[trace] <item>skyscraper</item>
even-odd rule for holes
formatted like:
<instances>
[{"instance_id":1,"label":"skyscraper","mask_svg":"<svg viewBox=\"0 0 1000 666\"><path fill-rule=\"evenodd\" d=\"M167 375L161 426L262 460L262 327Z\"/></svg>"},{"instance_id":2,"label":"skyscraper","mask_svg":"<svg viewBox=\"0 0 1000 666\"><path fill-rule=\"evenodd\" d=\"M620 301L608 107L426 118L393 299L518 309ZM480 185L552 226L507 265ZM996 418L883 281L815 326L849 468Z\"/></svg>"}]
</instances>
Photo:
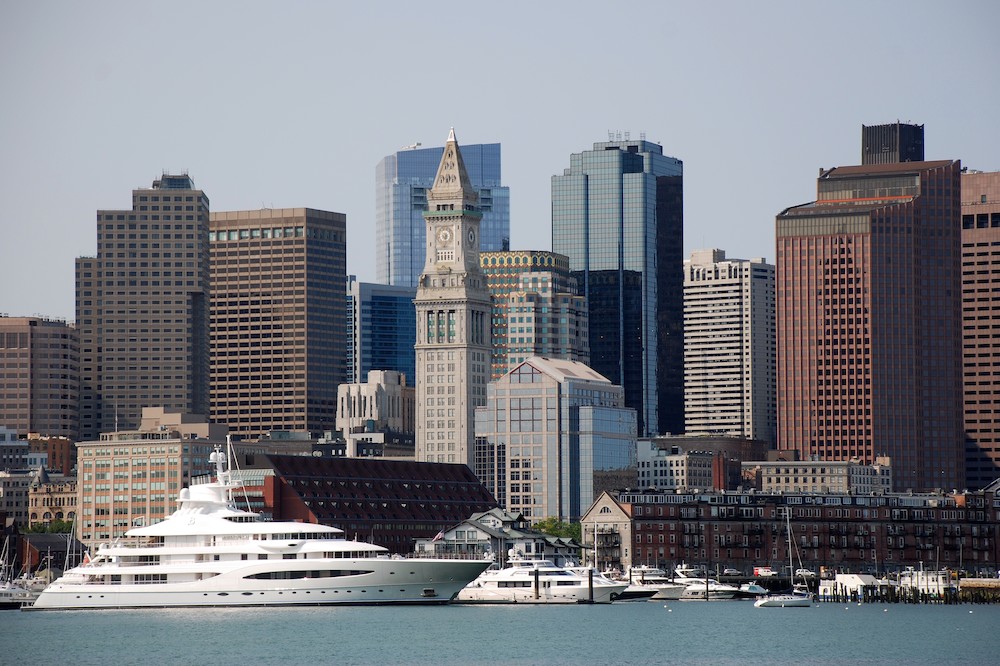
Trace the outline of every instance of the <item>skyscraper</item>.
<instances>
[{"instance_id":1,"label":"skyscraper","mask_svg":"<svg viewBox=\"0 0 1000 666\"><path fill-rule=\"evenodd\" d=\"M1000 245L1000 172L970 172L961 175L962 249L962 277L964 404L966 441L966 487L972 490L982 489L1000 477L1000 379Z\"/></svg>"},{"instance_id":2,"label":"skyscraper","mask_svg":"<svg viewBox=\"0 0 1000 666\"><path fill-rule=\"evenodd\" d=\"M346 215L307 208L291 208L212 213L208 235L211 255L211 368L212 420L229 426L231 432L247 439L256 439L273 430L320 432L335 429L337 386L347 381L346 262Z\"/></svg>"},{"instance_id":3,"label":"skyscraper","mask_svg":"<svg viewBox=\"0 0 1000 666\"><path fill-rule=\"evenodd\" d=\"M98 210L97 215L97 256L76 259L76 317L80 340L80 397L81 439L96 440L100 433L138 427L143 407L160 407L173 411L207 415L209 400L208 338L208 238L209 200L188 175L162 175L150 188L133 190L131 210Z\"/></svg>"},{"instance_id":4,"label":"skyscraper","mask_svg":"<svg viewBox=\"0 0 1000 666\"><path fill-rule=\"evenodd\" d=\"M857 459L871 465L879 455L890 455L896 489L960 488L964 482L961 360L960 163L945 160L841 167L821 171L817 185L817 201L783 210L777 217L778 447L827 460Z\"/></svg>"},{"instance_id":5,"label":"skyscraper","mask_svg":"<svg viewBox=\"0 0 1000 666\"><path fill-rule=\"evenodd\" d=\"M422 215L428 204L427 192L434 184L444 147L421 148L415 145L381 159L376 170L376 283L416 288L424 266L425 254L425 223ZM462 146L462 154L471 187L479 196L478 211L481 215L479 245L485 252L507 249L510 235L509 188L501 184L501 147L499 143Z\"/></svg>"},{"instance_id":6,"label":"skyscraper","mask_svg":"<svg viewBox=\"0 0 1000 666\"><path fill-rule=\"evenodd\" d=\"M354 276L348 276L348 290L349 336L351 343L348 349L348 383L363 383L372 370L391 370L405 375L407 384L412 385L415 377L415 359L414 342L416 338L416 325L414 300L417 288L358 282Z\"/></svg>"},{"instance_id":7,"label":"skyscraper","mask_svg":"<svg viewBox=\"0 0 1000 666\"><path fill-rule=\"evenodd\" d=\"M684 339L685 431L688 435L725 434L770 442L776 441L775 294L774 267L762 259L726 259L725 250L696 250L684 264Z\"/></svg>"},{"instance_id":8,"label":"skyscraper","mask_svg":"<svg viewBox=\"0 0 1000 666\"><path fill-rule=\"evenodd\" d=\"M416 299L416 447L416 461L463 463L472 468L474 448L474 409L485 402L491 351L490 326L491 303L485 277L480 269L478 196L469 179L453 129L449 135L433 185L427 196L425 265L419 281Z\"/></svg>"},{"instance_id":9,"label":"skyscraper","mask_svg":"<svg viewBox=\"0 0 1000 666\"><path fill-rule=\"evenodd\" d=\"M569 256L570 271L578 279L589 310L590 366L613 383L625 387L625 405L636 409L640 436L684 432L683 376L683 166L680 160L664 156L658 144L615 137L606 143L595 143L592 150L571 155L569 168L552 178L552 251Z\"/></svg>"},{"instance_id":10,"label":"skyscraper","mask_svg":"<svg viewBox=\"0 0 1000 666\"><path fill-rule=\"evenodd\" d=\"M0 316L0 426L6 426L23 436L33 432L45 437L64 437L75 441L79 434L79 366L80 354L77 330L65 322L31 317L14 317Z\"/></svg>"},{"instance_id":11,"label":"skyscraper","mask_svg":"<svg viewBox=\"0 0 1000 666\"><path fill-rule=\"evenodd\" d=\"M510 368L532 356L543 356L589 363L589 328L585 298L578 295L577 280L569 274L567 257L547 251L521 251L481 252L480 259L492 300L492 338L491 379L495 380L505 375Z\"/></svg>"}]
</instances>

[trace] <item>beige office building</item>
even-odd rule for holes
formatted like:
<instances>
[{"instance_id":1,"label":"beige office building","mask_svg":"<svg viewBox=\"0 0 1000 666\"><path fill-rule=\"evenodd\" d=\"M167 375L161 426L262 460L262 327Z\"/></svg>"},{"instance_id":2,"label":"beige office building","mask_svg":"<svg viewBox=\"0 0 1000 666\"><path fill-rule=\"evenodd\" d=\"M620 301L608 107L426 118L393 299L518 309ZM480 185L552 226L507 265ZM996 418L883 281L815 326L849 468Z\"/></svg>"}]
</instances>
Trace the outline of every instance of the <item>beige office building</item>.
<instances>
[{"instance_id":1,"label":"beige office building","mask_svg":"<svg viewBox=\"0 0 1000 666\"><path fill-rule=\"evenodd\" d=\"M148 188L132 190L132 209L97 211L97 256L76 259L76 317L80 340L81 393L80 398L81 439L94 440L103 432L137 427L143 406L159 406L173 411L208 413L208 237L209 199L187 175L163 175Z\"/></svg>"},{"instance_id":2,"label":"beige office building","mask_svg":"<svg viewBox=\"0 0 1000 666\"><path fill-rule=\"evenodd\" d=\"M158 522L173 513L180 490L190 485L194 477L214 474L215 468L208 458L217 445L224 449L228 430L225 425L208 422L202 415L165 412L162 408L145 408L138 428L100 434L99 440L78 442L77 513L77 538L89 547L120 537L130 528ZM258 452L261 446L235 443L234 451L237 455Z\"/></svg>"},{"instance_id":3,"label":"beige office building","mask_svg":"<svg viewBox=\"0 0 1000 666\"><path fill-rule=\"evenodd\" d=\"M727 259L724 250L696 250L684 264L684 373L685 433L689 435L727 435L771 442L776 441L775 288L775 268L761 259Z\"/></svg>"},{"instance_id":4,"label":"beige office building","mask_svg":"<svg viewBox=\"0 0 1000 666\"><path fill-rule=\"evenodd\" d=\"M79 409L80 353L77 330L65 322L31 317L16 317L0 316L0 426L8 427L23 436L33 433L54 437L78 438L79 433Z\"/></svg>"},{"instance_id":5,"label":"beige office building","mask_svg":"<svg viewBox=\"0 0 1000 666\"><path fill-rule=\"evenodd\" d=\"M348 344L345 283L346 279L346 215L300 207L212 213L208 235L211 261L211 331L210 336L211 420L226 424L243 439L258 439L272 431L302 431L318 433L335 429L337 386L347 381Z\"/></svg>"}]
</instances>

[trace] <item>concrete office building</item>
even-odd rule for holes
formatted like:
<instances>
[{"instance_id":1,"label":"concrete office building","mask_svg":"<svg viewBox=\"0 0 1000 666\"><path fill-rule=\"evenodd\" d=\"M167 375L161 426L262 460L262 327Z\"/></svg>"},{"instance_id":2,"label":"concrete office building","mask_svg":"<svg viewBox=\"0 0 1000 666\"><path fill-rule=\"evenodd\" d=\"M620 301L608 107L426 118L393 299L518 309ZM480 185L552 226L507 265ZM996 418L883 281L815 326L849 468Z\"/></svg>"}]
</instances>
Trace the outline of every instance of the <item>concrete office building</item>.
<instances>
[{"instance_id":1,"label":"concrete office building","mask_svg":"<svg viewBox=\"0 0 1000 666\"><path fill-rule=\"evenodd\" d=\"M557 517L563 522L577 521L603 490L634 485L635 473L636 425L634 410L624 405L624 392L589 367L574 361L534 357L518 365L500 379L489 384L486 405L476 410L476 460L473 469L502 506L535 522L546 517Z\"/></svg>"},{"instance_id":2,"label":"concrete office building","mask_svg":"<svg viewBox=\"0 0 1000 666\"><path fill-rule=\"evenodd\" d=\"M376 167L376 245L375 249L376 283L406 287L416 287L425 263L426 231L423 212L428 210L428 192L434 184L445 147L421 148L418 143L383 158ZM508 250L510 234L509 188L501 184L501 144L462 145L462 155L471 188L478 196L477 210L480 214L479 247L486 251Z\"/></svg>"},{"instance_id":3,"label":"concrete office building","mask_svg":"<svg viewBox=\"0 0 1000 666\"><path fill-rule=\"evenodd\" d=\"M776 440L775 294L774 287L774 267L762 259L726 259L725 250L696 250L684 264L684 347L685 435L724 434L771 442Z\"/></svg>"},{"instance_id":4,"label":"concrete office building","mask_svg":"<svg viewBox=\"0 0 1000 666\"><path fill-rule=\"evenodd\" d=\"M419 281L416 299L416 388L417 392L415 453L417 461L473 464L474 436L473 425L475 408L485 403L491 350L491 303L479 256L479 228L482 215L478 208L478 196L469 179L453 129L448 138L434 183L427 196L428 210L424 214L427 227L425 265Z\"/></svg>"},{"instance_id":5,"label":"concrete office building","mask_svg":"<svg viewBox=\"0 0 1000 666\"><path fill-rule=\"evenodd\" d=\"M75 439L79 434L79 415L80 351L77 330L66 322L29 317L0 316L0 425L10 427L23 436L32 433Z\"/></svg>"},{"instance_id":6,"label":"concrete office building","mask_svg":"<svg viewBox=\"0 0 1000 666\"><path fill-rule=\"evenodd\" d=\"M412 435L414 431L414 419L415 393L414 388L407 385L405 376L395 371L373 371L367 373L367 382L361 383L341 384L338 388L337 430L347 439L352 432L392 432Z\"/></svg>"},{"instance_id":7,"label":"concrete office building","mask_svg":"<svg viewBox=\"0 0 1000 666\"><path fill-rule=\"evenodd\" d=\"M851 460L871 465L880 454L892 458L895 490L962 487L965 481L963 447L961 352L960 171L958 161L944 160L841 167L820 170L816 201L786 209L777 216L778 448L798 450L802 459Z\"/></svg>"},{"instance_id":8,"label":"concrete office building","mask_svg":"<svg viewBox=\"0 0 1000 666\"><path fill-rule=\"evenodd\" d=\"M273 430L321 432L335 428L337 386L347 381L346 264L346 215L306 208L290 208L212 213L208 236L211 260L211 420L228 425L233 433L245 439L258 439Z\"/></svg>"},{"instance_id":9,"label":"concrete office building","mask_svg":"<svg viewBox=\"0 0 1000 666\"><path fill-rule=\"evenodd\" d=\"M482 270L486 277L492 301L492 333L491 380L499 379L512 367L532 356L543 356L581 362L586 365L589 361L589 325L585 298L579 295L577 280L569 274L567 257L547 251L514 251L484 252L480 256Z\"/></svg>"},{"instance_id":10,"label":"concrete office building","mask_svg":"<svg viewBox=\"0 0 1000 666\"><path fill-rule=\"evenodd\" d=\"M414 342L416 338L416 315L414 303L416 288L359 282L354 276L349 276L347 285L348 333L351 343L348 347L348 383L363 382L371 370L389 370L401 373L411 382L415 376L415 359Z\"/></svg>"},{"instance_id":11,"label":"concrete office building","mask_svg":"<svg viewBox=\"0 0 1000 666\"><path fill-rule=\"evenodd\" d=\"M209 402L208 324L208 242L209 200L187 175L163 175L148 188L132 190L132 209L97 211L97 256L76 259L76 321L80 342L80 438L93 440L102 432L133 428L139 423L143 406L158 406L175 411L207 413Z\"/></svg>"},{"instance_id":12,"label":"concrete office building","mask_svg":"<svg viewBox=\"0 0 1000 666\"><path fill-rule=\"evenodd\" d=\"M961 231L964 405L964 425L966 436L966 486L971 490L982 489L1000 478L1000 348L1000 172L982 172L968 171L961 175L961 199L962 227Z\"/></svg>"},{"instance_id":13,"label":"concrete office building","mask_svg":"<svg viewBox=\"0 0 1000 666\"><path fill-rule=\"evenodd\" d=\"M640 436L684 432L683 363L683 163L664 154L661 145L614 134L607 142L593 144L593 149L570 155L570 167L552 178L552 250L569 257L569 267L587 301L589 316L590 367L625 390L626 405L636 409Z\"/></svg>"}]
</instances>

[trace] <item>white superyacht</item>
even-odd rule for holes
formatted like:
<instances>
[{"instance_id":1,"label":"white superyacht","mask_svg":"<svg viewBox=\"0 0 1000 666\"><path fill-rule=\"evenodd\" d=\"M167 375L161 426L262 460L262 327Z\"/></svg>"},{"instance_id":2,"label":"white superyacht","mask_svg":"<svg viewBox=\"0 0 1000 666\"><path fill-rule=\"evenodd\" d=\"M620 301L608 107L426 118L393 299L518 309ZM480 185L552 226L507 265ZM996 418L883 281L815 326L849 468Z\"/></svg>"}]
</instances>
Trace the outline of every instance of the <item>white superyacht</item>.
<instances>
[{"instance_id":1,"label":"white superyacht","mask_svg":"<svg viewBox=\"0 0 1000 666\"><path fill-rule=\"evenodd\" d=\"M129 530L121 541L101 546L92 560L70 570L46 588L30 608L34 610L163 607L446 603L491 563L483 560L404 558L374 544L346 540L341 529L317 524L261 521L257 514L235 508L231 490L240 486L225 467L226 456L217 448L210 458L217 468L217 480L181 490L176 511L162 522Z\"/></svg>"}]
</instances>

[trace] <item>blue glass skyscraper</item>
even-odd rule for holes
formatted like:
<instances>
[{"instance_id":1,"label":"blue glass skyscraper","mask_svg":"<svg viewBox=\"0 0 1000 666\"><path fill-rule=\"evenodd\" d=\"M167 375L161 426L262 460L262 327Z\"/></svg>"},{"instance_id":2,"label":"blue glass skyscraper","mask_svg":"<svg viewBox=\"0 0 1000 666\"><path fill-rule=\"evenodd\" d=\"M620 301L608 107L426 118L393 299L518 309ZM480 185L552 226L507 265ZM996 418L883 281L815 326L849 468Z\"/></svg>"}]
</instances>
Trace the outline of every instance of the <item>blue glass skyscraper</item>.
<instances>
[{"instance_id":1,"label":"blue glass skyscraper","mask_svg":"<svg viewBox=\"0 0 1000 666\"><path fill-rule=\"evenodd\" d=\"M427 192L432 185L442 158L443 147L417 148L418 144L382 158L376 169L376 283L416 288L426 257L426 225L423 215L427 205ZM499 143L462 145L461 150L468 176L479 197L479 209L482 214L480 229L480 251L501 251L509 248L510 224L509 188L501 185L501 147Z\"/></svg>"},{"instance_id":2,"label":"blue glass skyscraper","mask_svg":"<svg viewBox=\"0 0 1000 666\"><path fill-rule=\"evenodd\" d=\"M366 381L369 370L392 370L404 374L408 385L413 387L415 380L415 366L416 312L414 302L416 288L392 286L358 282L353 275L348 277L347 291L348 323L351 343L348 347L348 383L361 383Z\"/></svg>"},{"instance_id":3,"label":"blue glass skyscraper","mask_svg":"<svg viewBox=\"0 0 1000 666\"><path fill-rule=\"evenodd\" d=\"M577 278L588 303L590 328L590 366L625 390L625 404L637 411L640 437L684 432L683 379L683 167L681 160L664 156L658 143L616 139L594 144L593 149L571 155L570 168L552 178L552 251L568 256L570 272Z\"/></svg>"}]
</instances>

